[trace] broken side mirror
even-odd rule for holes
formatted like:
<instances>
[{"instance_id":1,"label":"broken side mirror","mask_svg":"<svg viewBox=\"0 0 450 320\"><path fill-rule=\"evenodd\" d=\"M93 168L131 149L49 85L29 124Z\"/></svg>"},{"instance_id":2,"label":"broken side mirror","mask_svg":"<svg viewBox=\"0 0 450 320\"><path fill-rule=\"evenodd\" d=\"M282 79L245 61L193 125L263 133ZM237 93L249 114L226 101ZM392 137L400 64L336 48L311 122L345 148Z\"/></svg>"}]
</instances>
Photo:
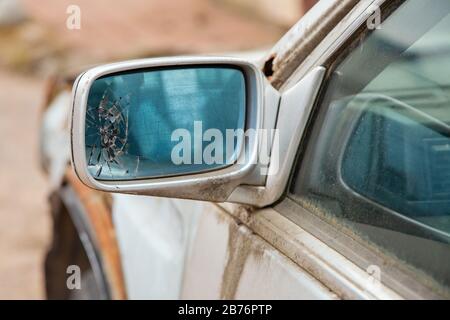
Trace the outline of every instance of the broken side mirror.
<instances>
[{"instance_id":1,"label":"broken side mirror","mask_svg":"<svg viewBox=\"0 0 450 320\"><path fill-rule=\"evenodd\" d=\"M212 201L228 201L264 206L278 199L284 190L296 151L289 141L300 127L290 119L286 126L284 150L278 150L276 123L278 115L280 95L268 82L256 66L244 60L226 57L177 57L173 58L147 59L116 63L93 68L80 75L74 83L71 136L72 162L77 175L87 186L104 191ZM316 93L324 72L320 70L301 86L302 101L295 101L294 108L304 108L304 104L311 104ZM280 175L278 156L289 151L290 155L283 160ZM271 184L270 193L264 188ZM276 145L277 149L273 157L272 150Z\"/></svg>"}]
</instances>

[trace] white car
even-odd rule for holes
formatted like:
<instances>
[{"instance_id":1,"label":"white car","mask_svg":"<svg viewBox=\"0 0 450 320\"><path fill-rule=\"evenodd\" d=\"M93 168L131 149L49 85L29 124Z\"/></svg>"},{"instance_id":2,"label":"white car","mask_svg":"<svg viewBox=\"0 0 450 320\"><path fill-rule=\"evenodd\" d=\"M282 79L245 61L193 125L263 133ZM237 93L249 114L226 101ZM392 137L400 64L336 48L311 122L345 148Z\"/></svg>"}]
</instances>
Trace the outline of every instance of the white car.
<instances>
[{"instance_id":1,"label":"white car","mask_svg":"<svg viewBox=\"0 0 450 320\"><path fill-rule=\"evenodd\" d=\"M48 298L147 299L429 299L450 297L450 50L450 1L434 0L433 5L423 0L388 1L323 0L310 10L270 51L256 61L242 57L183 57L134 60L96 67L79 75L71 92L72 79L55 83L42 123L42 159L54 189L51 200L54 223L54 242L45 262ZM68 288L66 279L72 265L81 269L81 290ZM71 160L75 170L67 168Z\"/></svg>"}]
</instances>

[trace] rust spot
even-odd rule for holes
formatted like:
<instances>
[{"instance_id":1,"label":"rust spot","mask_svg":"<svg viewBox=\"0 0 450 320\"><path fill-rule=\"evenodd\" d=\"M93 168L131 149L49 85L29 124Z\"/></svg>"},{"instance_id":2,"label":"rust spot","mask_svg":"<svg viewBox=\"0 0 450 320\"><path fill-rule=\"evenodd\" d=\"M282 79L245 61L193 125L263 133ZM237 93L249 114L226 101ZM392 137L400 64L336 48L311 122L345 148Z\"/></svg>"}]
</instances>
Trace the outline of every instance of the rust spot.
<instances>
[{"instance_id":1,"label":"rust spot","mask_svg":"<svg viewBox=\"0 0 450 320\"><path fill-rule=\"evenodd\" d=\"M300 65L335 27L339 23L341 23L346 16L359 2L359 0L341 0L324 11L321 16L313 20L300 22L287 33L291 36L285 38L284 48L278 51L278 58L275 64L272 59L272 75L270 79L273 87L277 89L281 87Z\"/></svg>"},{"instance_id":2,"label":"rust spot","mask_svg":"<svg viewBox=\"0 0 450 320\"><path fill-rule=\"evenodd\" d=\"M263 67L263 72L266 77L269 78L274 74L273 66L276 56L277 55L273 54L266 61Z\"/></svg>"}]
</instances>

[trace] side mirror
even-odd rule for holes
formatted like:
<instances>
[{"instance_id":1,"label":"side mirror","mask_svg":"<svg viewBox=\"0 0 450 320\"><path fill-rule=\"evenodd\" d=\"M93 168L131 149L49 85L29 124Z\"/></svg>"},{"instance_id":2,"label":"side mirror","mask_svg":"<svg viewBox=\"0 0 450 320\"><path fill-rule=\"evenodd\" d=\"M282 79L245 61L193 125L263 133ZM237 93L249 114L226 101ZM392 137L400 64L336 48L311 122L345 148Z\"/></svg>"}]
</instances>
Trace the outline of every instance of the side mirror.
<instances>
[{"instance_id":1,"label":"side mirror","mask_svg":"<svg viewBox=\"0 0 450 320\"><path fill-rule=\"evenodd\" d=\"M138 60L101 66L90 70L79 76L74 87L72 130L72 150L74 167L79 178L88 186L104 191L167 196L222 201L226 200L234 187L242 182L258 163L258 129L262 128L264 82L260 71L249 62L228 58L171 58ZM248 136L248 129L253 129L253 134Z\"/></svg>"},{"instance_id":2,"label":"side mirror","mask_svg":"<svg viewBox=\"0 0 450 320\"><path fill-rule=\"evenodd\" d=\"M80 75L74 83L71 137L73 166L78 177L87 186L104 191L214 201L228 201L259 205L266 205L281 195L285 187L291 167L285 168L282 176L276 176L271 183L278 183L267 199L261 198L261 191L268 182L268 175L275 173L268 167L278 165L271 157L272 148L277 141L274 132L281 95L270 85L256 66L244 60L225 57L177 57L175 58L149 59L122 62L96 67ZM289 124L288 139L293 133L290 128L297 128Z\"/></svg>"}]
</instances>

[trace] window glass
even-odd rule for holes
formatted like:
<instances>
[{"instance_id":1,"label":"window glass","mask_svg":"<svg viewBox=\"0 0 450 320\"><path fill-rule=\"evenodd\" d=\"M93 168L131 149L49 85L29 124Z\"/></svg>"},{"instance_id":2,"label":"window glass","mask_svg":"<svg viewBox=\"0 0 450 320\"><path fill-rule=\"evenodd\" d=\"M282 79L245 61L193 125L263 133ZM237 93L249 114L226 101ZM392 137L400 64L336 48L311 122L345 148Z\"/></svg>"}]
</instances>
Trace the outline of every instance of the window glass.
<instances>
[{"instance_id":1,"label":"window glass","mask_svg":"<svg viewBox=\"0 0 450 320\"><path fill-rule=\"evenodd\" d=\"M301 205L326 219L345 224L365 240L375 244L416 268L426 272L441 284L450 286L450 36L450 1L436 0L431 6L429 2L418 0L408 0L399 5L382 23L379 29L365 32L340 58L329 79L324 97L318 107L314 124L310 132L305 153L301 156L291 190L292 197Z\"/></svg>"}]
</instances>

